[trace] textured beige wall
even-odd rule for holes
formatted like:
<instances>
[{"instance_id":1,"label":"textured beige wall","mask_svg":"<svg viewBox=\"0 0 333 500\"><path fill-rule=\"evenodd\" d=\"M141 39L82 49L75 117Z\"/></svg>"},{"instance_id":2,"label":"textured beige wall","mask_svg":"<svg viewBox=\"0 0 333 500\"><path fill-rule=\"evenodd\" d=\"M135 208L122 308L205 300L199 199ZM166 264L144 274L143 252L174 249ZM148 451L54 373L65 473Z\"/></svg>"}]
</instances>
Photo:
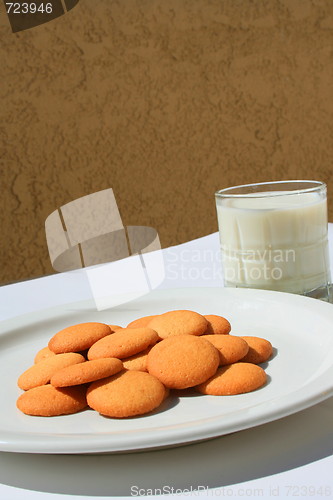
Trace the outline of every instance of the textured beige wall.
<instances>
[{"instance_id":1,"label":"textured beige wall","mask_svg":"<svg viewBox=\"0 0 333 500\"><path fill-rule=\"evenodd\" d=\"M226 186L247 182L296 178L314 178L327 181L330 191L330 217L333 221L333 91L333 0L81 0L77 7L64 16L47 24L16 34L12 34L5 14L0 15L0 50L1 70L0 91L1 205L0 284L51 273L44 231L44 220L54 209L78 197L110 187L114 190L125 224L154 226L158 231L165 247L217 231L213 192Z\"/></svg>"}]
</instances>

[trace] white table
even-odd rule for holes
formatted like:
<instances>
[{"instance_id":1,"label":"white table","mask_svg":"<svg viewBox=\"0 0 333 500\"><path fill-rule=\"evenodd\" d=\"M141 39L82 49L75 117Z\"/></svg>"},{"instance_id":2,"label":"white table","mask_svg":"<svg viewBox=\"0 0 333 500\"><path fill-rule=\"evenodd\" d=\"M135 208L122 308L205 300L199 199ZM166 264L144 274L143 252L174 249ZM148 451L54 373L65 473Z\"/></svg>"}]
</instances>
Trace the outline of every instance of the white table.
<instances>
[{"instance_id":1,"label":"white table","mask_svg":"<svg viewBox=\"0 0 333 500\"><path fill-rule=\"evenodd\" d=\"M220 497L243 498L329 498L333 496L333 397L306 410L285 418L247 430L193 445L142 453L86 456L74 455L41 455L0 453L0 499L14 499L55 500L62 499L119 498L148 495L155 489L164 488L164 493L177 493L177 498L211 498ZM54 275L0 288L0 319L6 319L54 305L88 299L91 293L85 271L79 271ZM164 250L166 276L159 288L207 286L221 286L218 235L214 234L182 245ZM331 262L333 262L333 225L329 224Z\"/></svg>"}]
</instances>

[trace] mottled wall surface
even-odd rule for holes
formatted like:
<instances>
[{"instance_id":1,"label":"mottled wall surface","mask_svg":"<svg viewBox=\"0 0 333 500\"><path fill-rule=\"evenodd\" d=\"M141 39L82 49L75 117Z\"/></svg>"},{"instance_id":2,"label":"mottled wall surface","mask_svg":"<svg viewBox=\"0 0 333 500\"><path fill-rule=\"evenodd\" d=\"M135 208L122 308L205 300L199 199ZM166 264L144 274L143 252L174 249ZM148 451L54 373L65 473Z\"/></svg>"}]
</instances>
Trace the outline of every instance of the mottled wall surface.
<instances>
[{"instance_id":1,"label":"mottled wall surface","mask_svg":"<svg viewBox=\"0 0 333 500\"><path fill-rule=\"evenodd\" d=\"M1 70L0 91L1 205L0 284L52 272L45 241L44 220L54 209L78 197L110 187L114 190L124 223L128 225L148 225L157 229L164 247L208 234L217 230L214 200L214 191L234 184L268 180L312 178L327 181L330 193L329 214L333 221L333 0L81 0L73 10L52 22L13 35L3 10L0 17L0 48Z\"/></svg>"}]
</instances>

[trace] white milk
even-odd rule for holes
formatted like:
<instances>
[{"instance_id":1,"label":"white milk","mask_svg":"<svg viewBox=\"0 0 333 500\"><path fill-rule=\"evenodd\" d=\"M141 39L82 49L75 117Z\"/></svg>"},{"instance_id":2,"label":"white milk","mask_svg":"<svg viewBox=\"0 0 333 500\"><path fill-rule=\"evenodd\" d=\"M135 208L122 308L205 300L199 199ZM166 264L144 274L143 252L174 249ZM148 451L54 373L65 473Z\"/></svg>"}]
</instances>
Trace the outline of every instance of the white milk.
<instances>
[{"instance_id":1,"label":"white milk","mask_svg":"<svg viewBox=\"0 0 333 500\"><path fill-rule=\"evenodd\" d=\"M233 286L270 289L296 293L305 293L325 285L330 281L327 230L327 209L326 200L318 193L286 194L267 193L265 198L250 194L241 198L222 198L217 201L217 207L225 282L225 286Z\"/></svg>"}]
</instances>

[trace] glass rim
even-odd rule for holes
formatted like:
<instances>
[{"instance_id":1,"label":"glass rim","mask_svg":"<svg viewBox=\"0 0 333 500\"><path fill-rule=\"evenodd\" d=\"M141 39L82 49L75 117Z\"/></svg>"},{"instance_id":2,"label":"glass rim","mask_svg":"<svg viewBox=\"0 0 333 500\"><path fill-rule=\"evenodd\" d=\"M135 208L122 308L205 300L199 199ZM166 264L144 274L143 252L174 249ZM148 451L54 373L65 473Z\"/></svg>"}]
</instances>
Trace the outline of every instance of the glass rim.
<instances>
[{"instance_id":1,"label":"glass rim","mask_svg":"<svg viewBox=\"0 0 333 500\"><path fill-rule=\"evenodd\" d=\"M291 195L315 192L319 189L326 189L327 187L326 183L322 181L310 180L287 180L283 181L271 181L256 183L245 184L241 185L233 186L219 190L215 192L215 198L223 198L227 197L232 198L243 198L251 196L251 198L261 198L269 196L287 196ZM243 188L250 188L256 186L262 186L290 184L312 184L312 187L304 188L300 188L290 189L286 192L287 191L266 191L250 192L233 194L232 191Z\"/></svg>"}]
</instances>

